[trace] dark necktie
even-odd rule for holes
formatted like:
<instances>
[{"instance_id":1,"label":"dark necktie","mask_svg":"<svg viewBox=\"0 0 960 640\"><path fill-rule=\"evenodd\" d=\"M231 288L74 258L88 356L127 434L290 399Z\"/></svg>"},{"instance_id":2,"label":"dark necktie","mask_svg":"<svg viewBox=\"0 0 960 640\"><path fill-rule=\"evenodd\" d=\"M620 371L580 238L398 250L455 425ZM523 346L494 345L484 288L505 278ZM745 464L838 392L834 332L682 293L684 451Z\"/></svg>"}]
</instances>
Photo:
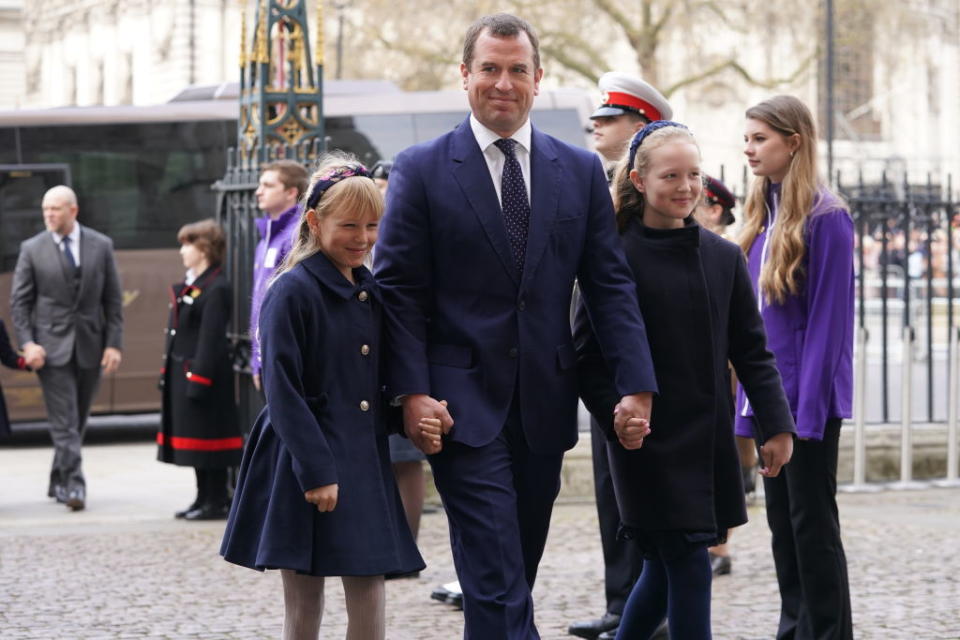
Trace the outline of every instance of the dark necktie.
<instances>
[{"instance_id":1,"label":"dark necktie","mask_svg":"<svg viewBox=\"0 0 960 640\"><path fill-rule=\"evenodd\" d=\"M71 238L68 236L64 236L62 240L63 246L63 251L67 262L71 269L76 270L77 266L75 258L73 253L70 247L71 242Z\"/></svg>"},{"instance_id":2,"label":"dark necktie","mask_svg":"<svg viewBox=\"0 0 960 640\"><path fill-rule=\"evenodd\" d=\"M530 205L524 180L520 165L516 157L515 150L516 141L508 138L501 138L494 143L503 153L505 157L505 163L502 175L501 190L501 202L505 225L516 266L522 273L524 262L530 214Z\"/></svg>"}]
</instances>

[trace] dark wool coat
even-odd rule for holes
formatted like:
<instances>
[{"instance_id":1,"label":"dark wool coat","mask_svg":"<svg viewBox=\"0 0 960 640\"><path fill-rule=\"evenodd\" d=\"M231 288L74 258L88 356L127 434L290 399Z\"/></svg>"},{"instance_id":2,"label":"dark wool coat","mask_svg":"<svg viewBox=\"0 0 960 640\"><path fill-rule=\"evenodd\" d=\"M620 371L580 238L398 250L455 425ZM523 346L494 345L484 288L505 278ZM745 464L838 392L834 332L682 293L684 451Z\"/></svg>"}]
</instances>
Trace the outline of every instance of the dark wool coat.
<instances>
[{"instance_id":1,"label":"dark wool coat","mask_svg":"<svg viewBox=\"0 0 960 640\"><path fill-rule=\"evenodd\" d=\"M380 393L381 303L374 279L366 267L353 270L356 286L348 281L322 253L314 254L278 279L268 290L261 309L260 322L263 385L267 401L248 438L232 506L220 552L230 562L256 569L284 568L319 576L391 574L423 569L424 565L408 528L390 466ZM338 483L338 503L332 512L321 513L303 497L307 490Z\"/></svg>"},{"instance_id":2,"label":"dark wool coat","mask_svg":"<svg viewBox=\"0 0 960 640\"><path fill-rule=\"evenodd\" d=\"M12 369L26 369L24 359L17 354L11 345L4 323L0 320L0 361L3 365ZM11 434L10 424L5 402L1 387L0 390L0 437L6 436Z\"/></svg>"},{"instance_id":3,"label":"dark wool coat","mask_svg":"<svg viewBox=\"0 0 960 640\"><path fill-rule=\"evenodd\" d=\"M732 424L731 386L727 365L728 359L753 400L762 430L761 441L781 432L794 432L794 425L772 354L766 347L763 326L740 248L688 220L684 229L654 230L633 219L621 236L636 282L640 308L646 324L659 392L654 398L650 433L641 449L629 451L620 446L613 432L612 410L619 400L585 312L578 313L576 330L581 391L585 403L607 434L611 471L623 526L637 530L718 533L746 522L743 488Z\"/></svg>"},{"instance_id":4,"label":"dark wool coat","mask_svg":"<svg viewBox=\"0 0 960 640\"><path fill-rule=\"evenodd\" d=\"M158 435L158 459L164 462L201 468L222 468L239 464L242 450L242 440L237 419L234 395L234 374L226 330L230 320L232 295L229 283L223 275L220 266L208 268L190 285L179 283L172 286L168 328L166 334L165 362L161 380L162 394L162 414L161 429Z\"/></svg>"}]
</instances>

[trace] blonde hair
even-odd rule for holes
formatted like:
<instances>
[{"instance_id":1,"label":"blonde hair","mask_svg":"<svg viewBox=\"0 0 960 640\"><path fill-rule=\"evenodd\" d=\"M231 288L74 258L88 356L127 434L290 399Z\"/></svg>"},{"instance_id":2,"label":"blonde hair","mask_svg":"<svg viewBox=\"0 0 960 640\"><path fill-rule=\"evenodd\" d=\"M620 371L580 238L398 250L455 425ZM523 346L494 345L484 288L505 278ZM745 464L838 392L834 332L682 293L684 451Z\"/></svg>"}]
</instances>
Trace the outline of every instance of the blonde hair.
<instances>
[{"instance_id":1,"label":"blonde hair","mask_svg":"<svg viewBox=\"0 0 960 640\"><path fill-rule=\"evenodd\" d=\"M805 252L804 225L819 193L830 193L818 178L816 154L816 129L811 112L798 98L787 95L779 95L759 103L746 111L746 118L761 121L783 137L798 135L799 143L782 184L776 222L769 232L769 252L759 277L759 289L768 301L783 303L788 295L796 295L804 275L803 262ZM744 221L739 243L746 254L766 222L766 193L771 180L765 176L753 179L743 207Z\"/></svg>"},{"instance_id":2,"label":"blonde hair","mask_svg":"<svg viewBox=\"0 0 960 640\"><path fill-rule=\"evenodd\" d=\"M371 178L360 176L346 177L329 187L322 195L315 208L311 209L307 208L307 201L317 183L328 178L339 169L364 166L353 155L338 151L325 153L319 160L318 166L310 178L309 185L301 200L301 212L293 245L269 284L273 284L281 275L291 270L299 263L320 251L320 245L308 222L308 213L313 210L321 221L333 212L346 209L363 213L373 213L378 220L382 216L384 207L384 201L379 189Z\"/></svg>"},{"instance_id":3,"label":"blonde hair","mask_svg":"<svg viewBox=\"0 0 960 640\"><path fill-rule=\"evenodd\" d=\"M617 220L618 230L622 233L632 217L642 218L645 204L643 195L630 180L630 170L636 170L642 177L649 169L651 151L679 138L700 148L692 133L684 127L674 126L665 126L648 134L637 148L633 166L629 166L629 153L618 163L614 176L613 202Z\"/></svg>"}]
</instances>

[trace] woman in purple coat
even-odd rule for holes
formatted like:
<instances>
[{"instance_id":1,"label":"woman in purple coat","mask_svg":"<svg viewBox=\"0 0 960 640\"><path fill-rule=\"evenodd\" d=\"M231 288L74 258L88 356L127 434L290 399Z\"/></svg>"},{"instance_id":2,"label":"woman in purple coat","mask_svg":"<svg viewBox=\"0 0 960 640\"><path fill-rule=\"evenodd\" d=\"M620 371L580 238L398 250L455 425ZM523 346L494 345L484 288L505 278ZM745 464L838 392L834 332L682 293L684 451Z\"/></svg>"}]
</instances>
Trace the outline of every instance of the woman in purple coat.
<instances>
[{"instance_id":1,"label":"woman in purple coat","mask_svg":"<svg viewBox=\"0 0 960 640\"><path fill-rule=\"evenodd\" d=\"M363 263L376 238L384 200L365 169L354 160L332 154L314 174L292 248L267 292L260 313L263 383L267 404L257 419L246 444L234 498L220 552L228 561L255 569L281 569L285 608L283 639L316 639L322 619L324 576L342 576L348 616L347 638L384 639L384 575L418 571L425 567L408 528L391 471L380 396L379 371L381 308L379 289ZM439 440L439 421L429 429Z\"/></svg>"},{"instance_id":2,"label":"woman in purple coat","mask_svg":"<svg viewBox=\"0 0 960 640\"><path fill-rule=\"evenodd\" d=\"M816 164L817 135L809 109L792 96L776 96L746 111L745 152L755 178L744 207L745 223L741 239L766 330L769 348L774 352L799 436L791 462L777 478L764 478L767 514L781 597L781 614L777 638L815 639L844 639L853 637L849 588L835 495L838 446L842 418L851 418L854 303L853 220L845 204L818 179ZM738 390L736 434L751 437L755 427L750 397Z\"/></svg>"}]
</instances>

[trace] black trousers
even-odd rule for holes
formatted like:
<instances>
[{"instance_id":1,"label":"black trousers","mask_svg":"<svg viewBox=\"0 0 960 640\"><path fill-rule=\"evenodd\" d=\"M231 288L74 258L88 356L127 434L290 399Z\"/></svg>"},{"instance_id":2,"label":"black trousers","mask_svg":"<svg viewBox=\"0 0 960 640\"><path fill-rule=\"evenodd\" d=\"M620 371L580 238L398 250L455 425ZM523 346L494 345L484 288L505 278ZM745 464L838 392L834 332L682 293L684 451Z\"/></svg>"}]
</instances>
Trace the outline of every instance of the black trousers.
<instances>
[{"instance_id":1,"label":"black trousers","mask_svg":"<svg viewBox=\"0 0 960 640\"><path fill-rule=\"evenodd\" d=\"M772 534L772 546L781 598L781 614L777 637L781 640L847 640L853 637L847 566L841 539L836 494L836 476L841 419L827 421L823 441L797 440L792 458L777 478L764 478L767 518Z\"/></svg>"},{"instance_id":2,"label":"black trousers","mask_svg":"<svg viewBox=\"0 0 960 640\"><path fill-rule=\"evenodd\" d=\"M607 607L607 612L620 615L643 568L643 558L636 544L616 539L620 518L609 467L606 437L596 421L591 416L591 439L596 501L604 565L604 582Z\"/></svg>"}]
</instances>

